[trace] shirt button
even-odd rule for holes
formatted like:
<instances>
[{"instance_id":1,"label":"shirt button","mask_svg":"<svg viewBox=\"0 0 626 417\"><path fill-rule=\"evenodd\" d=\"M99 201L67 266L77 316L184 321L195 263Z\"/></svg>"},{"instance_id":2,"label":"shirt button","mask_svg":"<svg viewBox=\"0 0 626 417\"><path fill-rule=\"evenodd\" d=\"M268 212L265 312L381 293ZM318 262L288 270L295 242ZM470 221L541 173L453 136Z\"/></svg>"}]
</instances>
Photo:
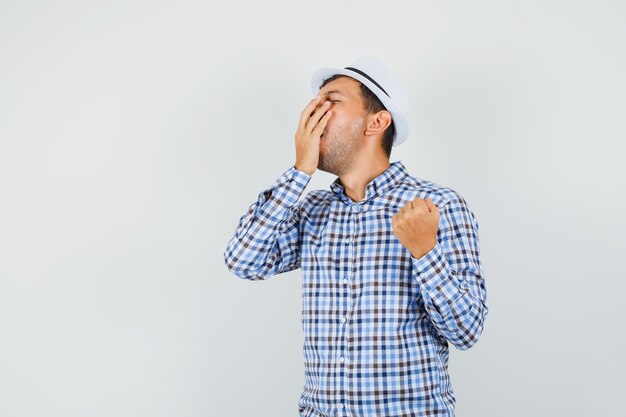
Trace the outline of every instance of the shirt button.
<instances>
[{"instance_id":1,"label":"shirt button","mask_svg":"<svg viewBox=\"0 0 626 417\"><path fill-rule=\"evenodd\" d=\"M342 403L340 403L339 407L343 409L344 408L344 404Z\"/></svg>"},{"instance_id":2,"label":"shirt button","mask_svg":"<svg viewBox=\"0 0 626 417\"><path fill-rule=\"evenodd\" d=\"M345 244L349 244L351 243L351 239L348 237L346 237L344 241Z\"/></svg>"},{"instance_id":3,"label":"shirt button","mask_svg":"<svg viewBox=\"0 0 626 417\"><path fill-rule=\"evenodd\" d=\"M344 356L342 356L339 358L340 362L340 363L344 363Z\"/></svg>"},{"instance_id":4,"label":"shirt button","mask_svg":"<svg viewBox=\"0 0 626 417\"><path fill-rule=\"evenodd\" d=\"M344 278L343 281L346 285L348 282L348 278Z\"/></svg>"},{"instance_id":5,"label":"shirt button","mask_svg":"<svg viewBox=\"0 0 626 417\"><path fill-rule=\"evenodd\" d=\"M352 206L352 212L356 213L360 212L361 208L362 207L358 204L356 204Z\"/></svg>"},{"instance_id":6,"label":"shirt button","mask_svg":"<svg viewBox=\"0 0 626 417\"><path fill-rule=\"evenodd\" d=\"M342 323L346 323L347 319L344 317L342 317L341 320Z\"/></svg>"}]
</instances>

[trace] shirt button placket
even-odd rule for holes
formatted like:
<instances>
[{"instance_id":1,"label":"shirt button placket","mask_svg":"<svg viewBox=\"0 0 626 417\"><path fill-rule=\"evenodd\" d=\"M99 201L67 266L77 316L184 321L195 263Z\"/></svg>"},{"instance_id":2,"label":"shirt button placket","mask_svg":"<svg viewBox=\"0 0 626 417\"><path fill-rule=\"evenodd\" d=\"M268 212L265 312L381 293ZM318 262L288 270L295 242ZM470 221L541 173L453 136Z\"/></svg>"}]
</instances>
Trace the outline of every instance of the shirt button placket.
<instances>
[{"instance_id":1,"label":"shirt button placket","mask_svg":"<svg viewBox=\"0 0 626 417\"><path fill-rule=\"evenodd\" d=\"M344 294L347 298L349 295L349 288L347 285L349 282L349 276L351 275L353 268L353 263L355 254L353 250L355 242L353 236L356 229L356 221L355 216L350 216L350 223L351 227L348 231L348 236L345 237L344 242L348 247L346 251L347 273L343 279L345 293ZM345 353L342 353L338 359L339 365L342 369L344 377L343 392L345 393L349 383L347 372L345 365L346 360ZM361 211L361 204L355 204L350 207L351 214L355 214ZM341 402L338 407L340 411L344 410L343 415L349 416L351 414L345 410L345 403ZM340 347L340 351L347 352L347 346L345 342L348 339L344 339L344 345ZM343 316L340 320L343 325L347 324L347 317ZM343 326L343 333L347 338L348 330L347 326ZM346 313L350 305L350 299L345 301Z\"/></svg>"}]
</instances>

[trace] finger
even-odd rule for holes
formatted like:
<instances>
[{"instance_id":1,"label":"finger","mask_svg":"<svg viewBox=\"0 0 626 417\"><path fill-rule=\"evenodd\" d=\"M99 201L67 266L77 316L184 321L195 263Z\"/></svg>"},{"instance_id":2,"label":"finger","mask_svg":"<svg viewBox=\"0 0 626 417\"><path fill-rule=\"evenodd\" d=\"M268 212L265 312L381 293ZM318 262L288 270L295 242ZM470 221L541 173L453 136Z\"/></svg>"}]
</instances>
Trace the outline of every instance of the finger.
<instances>
[{"instance_id":1,"label":"finger","mask_svg":"<svg viewBox=\"0 0 626 417\"><path fill-rule=\"evenodd\" d=\"M425 201L426 204L430 212L437 211L438 211L438 207L434 204L430 198L426 198Z\"/></svg>"},{"instance_id":2,"label":"finger","mask_svg":"<svg viewBox=\"0 0 626 417\"><path fill-rule=\"evenodd\" d=\"M417 197L413 200L415 208L424 209L428 210L428 208L424 200L418 197Z\"/></svg>"},{"instance_id":3,"label":"finger","mask_svg":"<svg viewBox=\"0 0 626 417\"><path fill-rule=\"evenodd\" d=\"M301 116L299 122L299 129L303 131L305 127L312 112L319 101L320 100L320 96L318 95L309 102L309 103L301 113Z\"/></svg>"},{"instance_id":4,"label":"finger","mask_svg":"<svg viewBox=\"0 0 626 417\"><path fill-rule=\"evenodd\" d=\"M330 111L329 111L324 114L311 133L312 135L317 136L321 136L322 132L325 127L330 116L332 112Z\"/></svg>"},{"instance_id":5,"label":"finger","mask_svg":"<svg viewBox=\"0 0 626 417\"><path fill-rule=\"evenodd\" d=\"M318 109L315 110L313 114L308 121L306 125L306 130L310 132L316 127L319 121L329 107L330 103L331 102L327 101L325 103L321 105Z\"/></svg>"},{"instance_id":6,"label":"finger","mask_svg":"<svg viewBox=\"0 0 626 417\"><path fill-rule=\"evenodd\" d=\"M433 210L432 205L432 201L428 198L427 198L423 200L429 212L431 212Z\"/></svg>"},{"instance_id":7,"label":"finger","mask_svg":"<svg viewBox=\"0 0 626 417\"><path fill-rule=\"evenodd\" d=\"M328 111L324 113L320 112L309 120L309 124L307 125L306 132L308 132L309 136L314 135L321 136L329 118L331 113Z\"/></svg>"}]
</instances>

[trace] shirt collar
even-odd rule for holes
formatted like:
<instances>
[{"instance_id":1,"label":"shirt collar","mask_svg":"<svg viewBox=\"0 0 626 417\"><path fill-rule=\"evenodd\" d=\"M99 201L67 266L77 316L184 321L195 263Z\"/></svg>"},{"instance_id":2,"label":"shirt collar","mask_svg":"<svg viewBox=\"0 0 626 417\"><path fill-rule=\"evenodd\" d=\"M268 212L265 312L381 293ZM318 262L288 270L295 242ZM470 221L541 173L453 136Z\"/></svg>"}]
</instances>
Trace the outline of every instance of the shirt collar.
<instances>
[{"instance_id":1,"label":"shirt collar","mask_svg":"<svg viewBox=\"0 0 626 417\"><path fill-rule=\"evenodd\" d=\"M366 185L365 194L365 200L368 200L373 197L381 194L388 189L392 188L398 184L408 173L408 172L401 160L399 160L394 162L384 171ZM355 202L345 195L343 184L342 186L339 176L331 183L330 187L331 191L337 195L341 199L348 203L354 204Z\"/></svg>"}]
</instances>

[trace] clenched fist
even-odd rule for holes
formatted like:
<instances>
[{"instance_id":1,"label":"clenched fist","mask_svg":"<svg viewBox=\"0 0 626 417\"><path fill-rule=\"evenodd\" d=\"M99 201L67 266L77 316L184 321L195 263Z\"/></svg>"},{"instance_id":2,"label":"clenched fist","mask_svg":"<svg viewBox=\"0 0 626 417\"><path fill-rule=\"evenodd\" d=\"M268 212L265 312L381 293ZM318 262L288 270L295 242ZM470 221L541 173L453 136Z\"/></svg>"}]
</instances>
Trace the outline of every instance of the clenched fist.
<instances>
[{"instance_id":1,"label":"clenched fist","mask_svg":"<svg viewBox=\"0 0 626 417\"><path fill-rule=\"evenodd\" d=\"M419 259L431 250L437 243L437 234L440 215L438 208L430 198L423 199L416 197L415 199L407 202L392 218L392 223L393 231L400 241L411 253L414 258Z\"/></svg>"}]
</instances>

